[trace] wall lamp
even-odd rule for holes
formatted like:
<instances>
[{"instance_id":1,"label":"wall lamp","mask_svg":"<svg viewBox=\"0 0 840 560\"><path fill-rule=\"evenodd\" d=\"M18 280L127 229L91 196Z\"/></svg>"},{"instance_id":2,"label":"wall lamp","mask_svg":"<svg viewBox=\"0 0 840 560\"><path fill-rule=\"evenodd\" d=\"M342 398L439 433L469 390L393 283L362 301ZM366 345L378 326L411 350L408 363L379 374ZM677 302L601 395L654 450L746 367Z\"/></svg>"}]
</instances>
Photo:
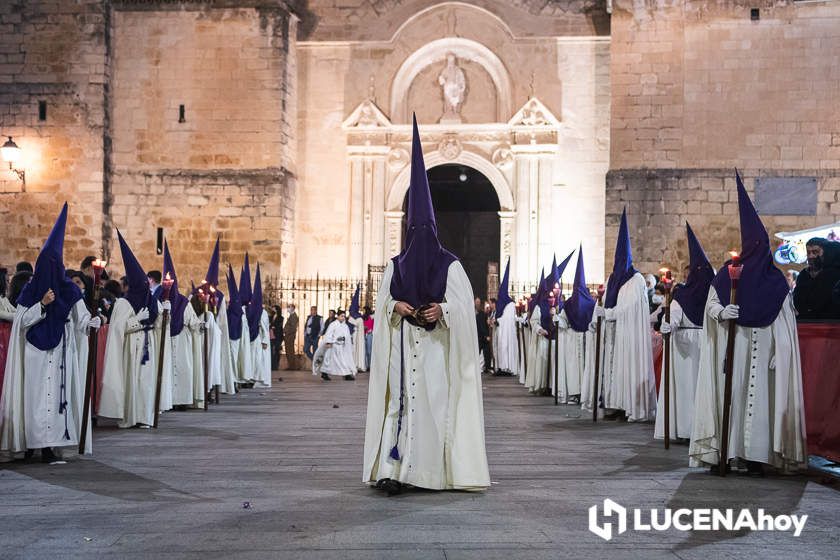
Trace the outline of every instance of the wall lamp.
<instances>
[{"instance_id":1,"label":"wall lamp","mask_svg":"<svg viewBox=\"0 0 840 560\"><path fill-rule=\"evenodd\" d=\"M15 168L15 164L20 160L21 150L11 136L7 136L8 140L0 148L0 154L2 157L3 161L8 162L10 171L16 174L18 178L23 184L23 188L25 191L25 170L21 169Z\"/></svg>"}]
</instances>

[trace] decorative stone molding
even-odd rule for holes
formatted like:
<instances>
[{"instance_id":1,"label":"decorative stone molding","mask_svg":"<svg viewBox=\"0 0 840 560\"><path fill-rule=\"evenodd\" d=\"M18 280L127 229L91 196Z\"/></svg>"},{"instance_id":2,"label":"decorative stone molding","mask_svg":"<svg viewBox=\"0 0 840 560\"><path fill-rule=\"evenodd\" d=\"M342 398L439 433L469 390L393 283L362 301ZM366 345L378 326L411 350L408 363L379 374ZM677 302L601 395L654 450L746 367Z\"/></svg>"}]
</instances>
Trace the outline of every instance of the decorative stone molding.
<instances>
[{"instance_id":1,"label":"decorative stone molding","mask_svg":"<svg viewBox=\"0 0 840 560\"><path fill-rule=\"evenodd\" d=\"M342 130L363 129L372 129L387 128L391 126L391 122L372 99L367 99L360 103L342 124Z\"/></svg>"},{"instance_id":2,"label":"decorative stone molding","mask_svg":"<svg viewBox=\"0 0 840 560\"><path fill-rule=\"evenodd\" d=\"M508 169L513 165L514 161L513 154L509 144L505 143L498 146L494 151L491 157L492 163L498 168L504 170Z\"/></svg>"},{"instance_id":3,"label":"decorative stone molding","mask_svg":"<svg viewBox=\"0 0 840 560\"><path fill-rule=\"evenodd\" d=\"M438 150L443 157L448 160L454 160L462 153L462 147L461 143L456 135L446 135L438 146Z\"/></svg>"},{"instance_id":4,"label":"decorative stone molding","mask_svg":"<svg viewBox=\"0 0 840 560\"><path fill-rule=\"evenodd\" d=\"M516 113L508 122L509 126L520 128L537 128L550 127L559 128L561 125L560 120L536 97L532 96Z\"/></svg>"}]
</instances>

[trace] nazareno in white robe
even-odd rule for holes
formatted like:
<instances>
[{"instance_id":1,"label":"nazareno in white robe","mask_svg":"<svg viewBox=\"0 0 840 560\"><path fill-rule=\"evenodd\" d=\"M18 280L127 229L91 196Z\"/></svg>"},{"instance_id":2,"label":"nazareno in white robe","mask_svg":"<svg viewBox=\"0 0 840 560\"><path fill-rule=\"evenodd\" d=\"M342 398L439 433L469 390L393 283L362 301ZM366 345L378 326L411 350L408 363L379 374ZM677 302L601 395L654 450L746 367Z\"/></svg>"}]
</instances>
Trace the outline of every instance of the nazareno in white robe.
<instances>
[{"instance_id":1,"label":"nazareno in white robe","mask_svg":"<svg viewBox=\"0 0 840 560\"><path fill-rule=\"evenodd\" d=\"M672 327L670 338L670 383L669 432L671 438L681 438L690 439L694 416L695 390L700 360L703 332L702 328L694 324L684 313L679 303L674 299L670 306L670 320ZM658 439L664 439L664 382L660 381L654 437Z\"/></svg>"},{"instance_id":2,"label":"nazareno in white robe","mask_svg":"<svg viewBox=\"0 0 840 560\"><path fill-rule=\"evenodd\" d=\"M348 316L346 321L354 326L354 332L352 333L353 355L355 366L358 371L363 371L367 369L365 352L364 329L364 321L362 317L354 318Z\"/></svg>"},{"instance_id":3,"label":"nazareno in white robe","mask_svg":"<svg viewBox=\"0 0 840 560\"><path fill-rule=\"evenodd\" d=\"M371 364L364 454L363 481L369 484L388 477L421 488L477 490L490 486L484 439L484 423L478 345L472 289L460 261L455 261L449 266L444 302L440 302L443 315L433 331L409 325L394 310L396 302L389 293L394 264L391 260L386 267L378 293ZM391 459L390 452L396 441L400 411L400 394L401 380L403 388L403 413L398 445L400 460ZM401 344L404 358L404 371L401 367Z\"/></svg>"},{"instance_id":4,"label":"nazareno in white robe","mask_svg":"<svg viewBox=\"0 0 840 560\"><path fill-rule=\"evenodd\" d=\"M535 306L529 322L530 326L531 340L531 351L528 357L528 366L525 385L532 392L540 392L549 386L548 372L550 356L549 355L550 344L548 339L544 334L541 324L541 310L539 306Z\"/></svg>"},{"instance_id":5,"label":"nazareno in white robe","mask_svg":"<svg viewBox=\"0 0 840 560\"><path fill-rule=\"evenodd\" d=\"M605 321L602 335L604 347L603 392L605 408L623 410L631 422L653 421L655 415L656 403L656 389L653 362L646 283L641 273L637 273L619 289L616 307L606 311L613 317Z\"/></svg>"},{"instance_id":6,"label":"nazareno in white robe","mask_svg":"<svg viewBox=\"0 0 840 560\"><path fill-rule=\"evenodd\" d=\"M594 385L595 363L597 340L597 316L593 314L592 320L586 333L582 333L584 340L584 346L583 367L581 381L581 389L580 402L582 410L591 413L595 394L600 395L603 389L603 369L605 351L603 340L605 330L604 326L605 322L602 320L602 327L600 353L601 355L598 376L598 389L596 392Z\"/></svg>"},{"instance_id":7,"label":"nazareno in white robe","mask_svg":"<svg viewBox=\"0 0 840 560\"><path fill-rule=\"evenodd\" d=\"M564 309L556 316L555 323L558 327L557 341L558 345L557 354L558 352L557 374L558 386L556 390L559 402L564 403L568 402L569 398L575 396L581 396L581 383L586 363L586 332L578 332L569 327Z\"/></svg>"},{"instance_id":8,"label":"nazareno in white robe","mask_svg":"<svg viewBox=\"0 0 840 560\"><path fill-rule=\"evenodd\" d=\"M65 325L62 341L54 348L46 351L40 350L26 340L27 331L46 317L39 302L28 308L18 306L13 323L8 350L2 398L0 402L0 450L13 453L48 447L78 446L83 413L87 358L87 327L90 320L90 315L82 298L72 307ZM62 377L65 382L67 406L64 413L60 410ZM92 453L91 423L87 422L86 453ZM65 369L62 376L62 364Z\"/></svg>"},{"instance_id":9,"label":"nazareno in white robe","mask_svg":"<svg viewBox=\"0 0 840 560\"><path fill-rule=\"evenodd\" d=\"M251 362L253 370L253 381L263 387L271 387L271 365L270 342L270 326L267 312L263 309L260 316L258 336L254 340L250 342ZM247 318L243 315L243 319Z\"/></svg>"},{"instance_id":10,"label":"nazareno in white robe","mask_svg":"<svg viewBox=\"0 0 840 560\"><path fill-rule=\"evenodd\" d=\"M153 329L145 331L137 319L131 304L125 298L118 298L114 304L110 321L106 346L101 398L98 413L102 417L118 419L118 427L129 428L139 424L150 426L154 423L154 406L157 378L158 353L162 328L162 310L158 303L159 312ZM164 372L171 371L171 352L164 351ZM145 342L148 341L148 360L142 363Z\"/></svg>"},{"instance_id":11,"label":"nazareno in white robe","mask_svg":"<svg viewBox=\"0 0 840 560\"><path fill-rule=\"evenodd\" d=\"M208 339L208 386L205 393L209 393L214 387L219 386L221 391L222 378L221 369L222 348L221 341L222 334L214 313L208 311L206 314L202 314L200 317L206 324L206 331ZM203 337L204 333L199 330L199 335Z\"/></svg>"},{"instance_id":12,"label":"nazareno in white robe","mask_svg":"<svg viewBox=\"0 0 840 560\"><path fill-rule=\"evenodd\" d=\"M519 342L517 338L517 331L516 304L511 301L502 311L501 315L497 315L498 326L495 330L496 334L496 347L495 352L496 368L502 372L514 375L519 375L520 367L519 346Z\"/></svg>"},{"instance_id":13,"label":"nazareno in white robe","mask_svg":"<svg viewBox=\"0 0 840 560\"><path fill-rule=\"evenodd\" d=\"M524 313L517 316L516 320L519 325L521 340L521 348L519 352L519 382L524 385L526 381L527 371L527 362L531 352L530 341L531 343L530 329L528 328L527 315Z\"/></svg>"},{"instance_id":14,"label":"nazareno in white robe","mask_svg":"<svg viewBox=\"0 0 840 560\"><path fill-rule=\"evenodd\" d=\"M251 345L249 328L246 315L247 307L243 305L243 313L241 319L241 335L238 341L232 341L232 349L235 345L236 364L237 368L237 383L247 383L254 382L255 378L253 369Z\"/></svg>"},{"instance_id":15,"label":"nazareno in white robe","mask_svg":"<svg viewBox=\"0 0 840 560\"><path fill-rule=\"evenodd\" d=\"M355 353L353 341L347 324L336 320L329 325L321 344L326 347L323 362L319 372L333 375L351 375L355 376L357 369L354 357ZM326 348L327 344L332 345Z\"/></svg>"},{"instance_id":16,"label":"nazareno in white robe","mask_svg":"<svg viewBox=\"0 0 840 560\"><path fill-rule=\"evenodd\" d=\"M220 392L227 394L235 394L236 390L236 378L235 357L232 346L233 342L229 337L228 322L226 308L226 300L222 299L215 318L216 324L219 330L219 352L220 388Z\"/></svg>"},{"instance_id":17,"label":"nazareno in white robe","mask_svg":"<svg viewBox=\"0 0 840 560\"><path fill-rule=\"evenodd\" d=\"M792 297L788 296L774 322L763 328L736 327L734 352L728 459L737 458L764 463L786 471L792 471L807 466L806 434L800 357L794 307ZM720 435L725 377L723 371L730 322L716 319L722 309L716 291L712 286L707 300L703 336L695 399L695 414L689 451L690 467L715 465L719 464Z\"/></svg>"},{"instance_id":18,"label":"nazareno in white robe","mask_svg":"<svg viewBox=\"0 0 840 560\"><path fill-rule=\"evenodd\" d=\"M184 310L182 331L173 337L170 333L167 337L168 346L165 351L171 354L172 404L176 406L183 406L198 407L203 406L203 397L196 401L196 394L204 395L199 387L203 387L203 363L202 346L195 344L196 333L201 338L201 334L199 326L200 322L191 304L187 303ZM171 320L168 326L171 334Z\"/></svg>"}]
</instances>

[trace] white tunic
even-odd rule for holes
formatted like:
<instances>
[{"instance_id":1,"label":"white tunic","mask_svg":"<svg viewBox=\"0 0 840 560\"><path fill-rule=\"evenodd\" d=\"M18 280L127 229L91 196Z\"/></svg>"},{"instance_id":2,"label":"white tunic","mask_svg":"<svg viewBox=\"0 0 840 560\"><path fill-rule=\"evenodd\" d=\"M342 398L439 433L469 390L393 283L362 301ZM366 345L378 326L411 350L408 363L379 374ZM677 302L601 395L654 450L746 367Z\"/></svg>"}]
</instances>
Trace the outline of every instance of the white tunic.
<instances>
[{"instance_id":1,"label":"white tunic","mask_svg":"<svg viewBox=\"0 0 840 560\"><path fill-rule=\"evenodd\" d=\"M200 389L203 385L203 358L199 325L200 321L189 302L185 307L183 317L183 327L179 334L172 336L168 336L168 346L166 350L172 357L171 379L172 387L172 405L203 407L203 393ZM196 334L199 339L199 344L197 349L195 342ZM196 402L196 393L202 397ZM168 326L171 334L171 321Z\"/></svg>"},{"instance_id":2,"label":"white tunic","mask_svg":"<svg viewBox=\"0 0 840 560\"><path fill-rule=\"evenodd\" d=\"M585 354L586 347L585 342L587 332L577 332L568 326L565 310L561 310L560 314L556 316L558 328L558 371L557 376L558 382L557 393L560 402L568 402L569 397L581 395L581 382L586 363Z\"/></svg>"},{"instance_id":3,"label":"white tunic","mask_svg":"<svg viewBox=\"0 0 840 560\"><path fill-rule=\"evenodd\" d=\"M684 313L679 303L675 299L670 306L670 322L672 326L670 337L670 383L669 432L671 438L690 438L692 429L694 414L695 390L700 359L702 339L702 328L694 324ZM658 439L664 439L664 381L660 381L654 437ZM662 371L664 376L664 364Z\"/></svg>"},{"instance_id":4,"label":"white tunic","mask_svg":"<svg viewBox=\"0 0 840 560\"><path fill-rule=\"evenodd\" d=\"M620 288L615 307L607 310L603 339L605 354L603 373L603 386L604 404L606 408L623 410L630 421L652 421L655 415L656 403L656 391L652 352L646 282L641 273L637 273Z\"/></svg>"},{"instance_id":5,"label":"white tunic","mask_svg":"<svg viewBox=\"0 0 840 560\"><path fill-rule=\"evenodd\" d=\"M248 383L254 381L254 375L252 363L252 355L249 329L247 320L246 309L243 305L243 313L241 317L241 335L239 341L232 341L232 347L236 346L237 383Z\"/></svg>"},{"instance_id":6,"label":"white tunic","mask_svg":"<svg viewBox=\"0 0 840 560\"><path fill-rule=\"evenodd\" d=\"M549 360L549 341L544 334L541 324L541 310L539 306L535 306L529 322L531 337L531 349L528 359L528 368L527 368L525 385L532 392L539 392L545 389L548 385L549 381L547 368L550 367Z\"/></svg>"},{"instance_id":7,"label":"white tunic","mask_svg":"<svg viewBox=\"0 0 840 560\"><path fill-rule=\"evenodd\" d=\"M235 394L236 390L236 370L235 365L237 357L234 353L233 344L229 337L228 322L226 308L226 300L223 299L219 305L217 314L215 319L218 327L220 336L219 340L220 378L220 392L227 394Z\"/></svg>"},{"instance_id":8,"label":"white tunic","mask_svg":"<svg viewBox=\"0 0 840 560\"><path fill-rule=\"evenodd\" d=\"M369 389L364 458L363 482L374 482L386 477L427 489L482 489L490 485L484 440L484 426L478 346L472 288L460 262L456 261L449 266L441 319L432 331L410 325L394 312L396 302L389 293L394 262L387 265L378 294ZM394 443L398 443L399 461L390 457ZM402 386L403 416L400 420Z\"/></svg>"},{"instance_id":9,"label":"white tunic","mask_svg":"<svg viewBox=\"0 0 840 560\"><path fill-rule=\"evenodd\" d=\"M599 368L598 375L598 387L596 392L595 387L595 364L597 340L597 318L594 314L587 333L583 333L584 343L583 371L581 381L581 391L580 402L582 410L591 413L593 404L598 405L595 402L595 395L600 395L603 388L603 366L604 362L605 350L603 341L605 329L603 319L602 325Z\"/></svg>"},{"instance_id":10,"label":"white tunic","mask_svg":"<svg viewBox=\"0 0 840 560\"><path fill-rule=\"evenodd\" d=\"M358 371L363 371L367 369L364 335L364 320L361 316L357 318L348 317L346 321L354 326L354 331L352 335L353 355L355 366Z\"/></svg>"},{"instance_id":11,"label":"white tunic","mask_svg":"<svg viewBox=\"0 0 840 560\"><path fill-rule=\"evenodd\" d=\"M105 353L104 368L99 410L99 416L117 419L120 428L129 428L138 424L153 425L154 419L154 407L157 379L158 350L160 342L162 315L160 310L153 330L146 331L139 322L130 303L125 298L118 298L114 304L110 321ZM171 365L166 362L171 359L171 353L165 352L163 372L171 370ZM143 364L144 346L148 353L147 360Z\"/></svg>"},{"instance_id":12,"label":"white tunic","mask_svg":"<svg viewBox=\"0 0 840 560\"><path fill-rule=\"evenodd\" d=\"M788 295L774 323L762 328L736 327L734 351L728 458L739 458L764 463L788 471L805 467L807 459L801 366L794 307L792 297ZM717 465L719 461L720 433L725 378L723 372L729 325L728 321L719 322L716 318L722 309L716 291L712 286L707 300L695 401L695 413L689 452L691 466Z\"/></svg>"},{"instance_id":13,"label":"white tunic","mask_svg":"<svg viewBox=\"0 0 840 560\"><path fill-rule=\"evenodd\" d=\"M497 315L498 326L495 330L496 336L496 346L495 350L496 368L503 372L515 375L519 375L520 368L519 359L519 342L517 338L516 307L515 303L511 302L502 311L501 316Z\"/></svg>"},{"instance_id":14,"label":"white tunic","mask_svg":"<svg viewBox=\"0 0 840 560\"><path fill-rule=\"evenodd\" d=\"M55 348L46 351L40 350L26 340L27 331L46 317L39 302L28 308L18 305L9 343L2 399L0 403L0 450L16 452L47 447L78 446L83 413L87 355L87 326L91 317L82 298L73 306L65 324L63 338ZM92 451L91 422L87 423L86 454ZM61 400L68 404L62 412ZM66 390L62 392L62 382Z\"/></svg>"},{"instance_id":15,"label":"white tunic","mask_svg":"<svg viewBox=\"0 0 840 560\"><path fill-rule=\"evenodd\" d=\"M324 336L322 343L326 348L320 372L333 375L355 375L357 370L354 358L354 344L347 324L336 320L330 324ZM332 346L326 347L327 343Z\"/></svg>"},{"instance_id":16,"label":"white tunic","mask_svg":"<svg viewBox=\"0 0 840 560\"><path fill-rule=\"evenodd\" d=\"M250 341L251 361L253 370L253 376L254 382L264 387L271 387L271 365L270 342L270 326L267 312L263 309L260 316L258 336L252 341Z\"/></svg>"}]
</instances>

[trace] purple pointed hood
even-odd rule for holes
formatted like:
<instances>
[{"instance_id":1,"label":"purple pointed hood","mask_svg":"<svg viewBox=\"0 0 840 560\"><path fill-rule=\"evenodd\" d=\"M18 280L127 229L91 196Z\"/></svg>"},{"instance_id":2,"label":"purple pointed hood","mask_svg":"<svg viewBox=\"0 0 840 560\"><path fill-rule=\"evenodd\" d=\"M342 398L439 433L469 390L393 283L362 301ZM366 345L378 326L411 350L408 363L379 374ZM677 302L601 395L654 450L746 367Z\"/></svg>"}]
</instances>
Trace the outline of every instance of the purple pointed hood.
<instances>
[{"instance_id":1,"label":"purple pointed hood","mask_svg":"<svg viewBox=\"0 0 840 560\"><path fill-rule=\"evenodd\" d=\"M595 304L595 300L591 295L586 285L582 249L582 244L578 252L578 259L575 273L573 290L572 294L566 301L563 307L570 326L575 332L585 332L591 322Z\"/></svg>"},{"instance_id":2,"label":"purple pointed hood","mask_svg":"<svg viewBox=\"0 0 840 560\"><path fill-rule=\"evenodd\" d=\"M173 283L168 294L171 305L170 318L170 336L177 336L182 332L184 324L184 313L189 301L187 297L179 292L178 285L178 279L166 240L164 240L164 251L162 275L165 280L168 274ZM162 289L159 296L163 297L163 291Z\"/></svg>"},{"instance_id":3,"label":"purple pointed hood","mask_svg":"<svg viewBox=\"0 0 840 560\"><path fill-rule=\"evenodd\" d=\"M510 259L509 257L506 266L497 296L496 311L496 316L500 318L503 313L508 304L513 303L509 293L509 279Z\"/></svg>"},{"instance_id":4,"label":"purple pointed hood","mask_svg":"<svg viewBox=\"0 0 840 560\"><path fill-rule=\"evenodd\" d=\"M45 308L45 318L27 330L26 339L34 346L40 350L46 351L54 348L62 341L66 321L73 307L83 296L81 290L67 277L63 261L63 247L68 209L67 203L65 203L36 261L32 278L23 288L16 303L27 308L39 303L48 290L52 289L55 295L55 300Z\"/></svg>"},{"instance_id":5,"label":"purple pointed hood","mask_svg":"<svg viewBox=\"0 0 840 560\"><path fill-rule=\"evenodd\" d=\"M703 326L704 312L710 286L715 276L715 273L700 243L689 224L686 222L686 228L689 252L689 272L685 282L674 287L673 299L679 303L685 314L695 325Z\"/></svg>"},{"instance_id":6,"label":"purple pointed hood","mask_svg":"<svg viewBox=\"0 0 840 560\"><path fill-rule=\"evenodd\" d=\"M743 266L738 286L738 304L740 308L739 317L736 321L738 325L756 328L766 327L774 322L786 298L790 293L784 274L774 265L767 232L745 189L740 176L736 169L736 176L741 234L741 248L740 261ZM721 304L725 306L729 303L731 284L727 267L730 261L726 262L712 281Z\"/></svg>"},{"instance_id":7,"label":"purple pointed hood","mask_svg":"<svg viewBox=\"0 0 840 560\"><path fill-rule=\"evenodd\" d=\"M240 279L238 287L239 291L239 297L241 305L245 306L248 305L252 297L251 278L250 274L249 255L246 253L243 267L240 274Z\"/></svg>"},{"instance_id":8,"label":"purple pointed hood","mask_svg":"<svg viewBox=\"0 0 840 560\"><path fill-rule=\"evenodd\" d=\"M618 294L622 286L634 276L637 272L633 266L631 246L630 241L625 208L622 213L615 252L613 269L608 280L605 297L604 308L612 308L616 306Z\"/></svg>"},{"instance_id":9,"label":"purple pointed hood","mask_svg":"<svg viewBox=\"0 0 840 560\"><path fill-rule=\"evenodd\" d=\"M149 318L141 323L147 329L152 327L158 316L158 309L157 302L150 292L147 274L137 260L121 233L117 231L120 248L125 270L128 288L123 296L131 305L135 313L146 307L149 312Z\"/></svg>"},{"instance_id":10,"label":"purple pointed hood","mask_svg":"<svg viewBox=\"0 0 840 560\"><path fill-rule=\"evenodd\" d=\"M360 312L360 297L361 283L358 283L351 300L347 313L348 317L356 319L360 318L362 316ZM355 333L355 326L351 321L346 321L351 335Z\"/></svg>"},{"instance_id":11,"label":"purple pointed hood","mask_svg":"<svg viewBox=\"0 0 840 560\"><path fill-rule=\"evenodd\" d=\"M230 340L237 340L241 339L243 311L241 302L239 298L235 275L231 266L228 264L227 282L227 286L229 294L229 304L226 311L228 322L228 331Z\"/></svg>"},{"instance_id":12,"label":"purple pointed hood","mask_svg":"<svg viewBox=\"0 0 840 560\"><path fill-rule=\"evenodd\" d=\"M393 272L390 288L391 296L398 301L403 301L416 308L431 303L438 303L443 300L446 288L449 266L458 258L442 247L437 237L437 230L433 207L417 124L415 116L413 123L411 175L408 193L408 205L407 228L404 248L401 253L393 258ZM431 324L428 329L435 328Z\"/></svg>"},{"instance_id":13,"label":"purple pointed hood","mask_svg":"<svg viewBox=\"0 0 840 560\"><path fill-rule=\"evenodd\" d=\"M256 340L259 336L260 321L263 310L263 302L261 282L260 266L257 262L252 296L247 307L247 319L249 327L249 337L252 342Z\"/></svg>"},{"instance_id":14,"label":"purple pointed hood","mask_svg":"<svg viewBox=\"0 0 840 560\"><path fill-rule=\"evenodd\" d=\"M568 263L575 252L573 251L557 266L555 257L552 267L552 274L545 280L542 295L538 302L541 310L541 325L543 329L553 335L555 328L554 324L551 318L550 309L551 305L549 300L555 285L562 276ZM562 308L562 304L556 300L555 305L557 312Z\"/></svg>"},{"instance_id":15,"label":"purple pointed hood","mask_svg":"<svg viewBox=\"0 0 840 560\"><path fill-rule=\"evenodd\" d=\"M217 237L213 253L209 265L207 273L205 276L205 281L214 288L217 307L219 305L224 297L224 293L220 290L219 279L220 244L219 238Z\"/></svg>"}]
</instances>

